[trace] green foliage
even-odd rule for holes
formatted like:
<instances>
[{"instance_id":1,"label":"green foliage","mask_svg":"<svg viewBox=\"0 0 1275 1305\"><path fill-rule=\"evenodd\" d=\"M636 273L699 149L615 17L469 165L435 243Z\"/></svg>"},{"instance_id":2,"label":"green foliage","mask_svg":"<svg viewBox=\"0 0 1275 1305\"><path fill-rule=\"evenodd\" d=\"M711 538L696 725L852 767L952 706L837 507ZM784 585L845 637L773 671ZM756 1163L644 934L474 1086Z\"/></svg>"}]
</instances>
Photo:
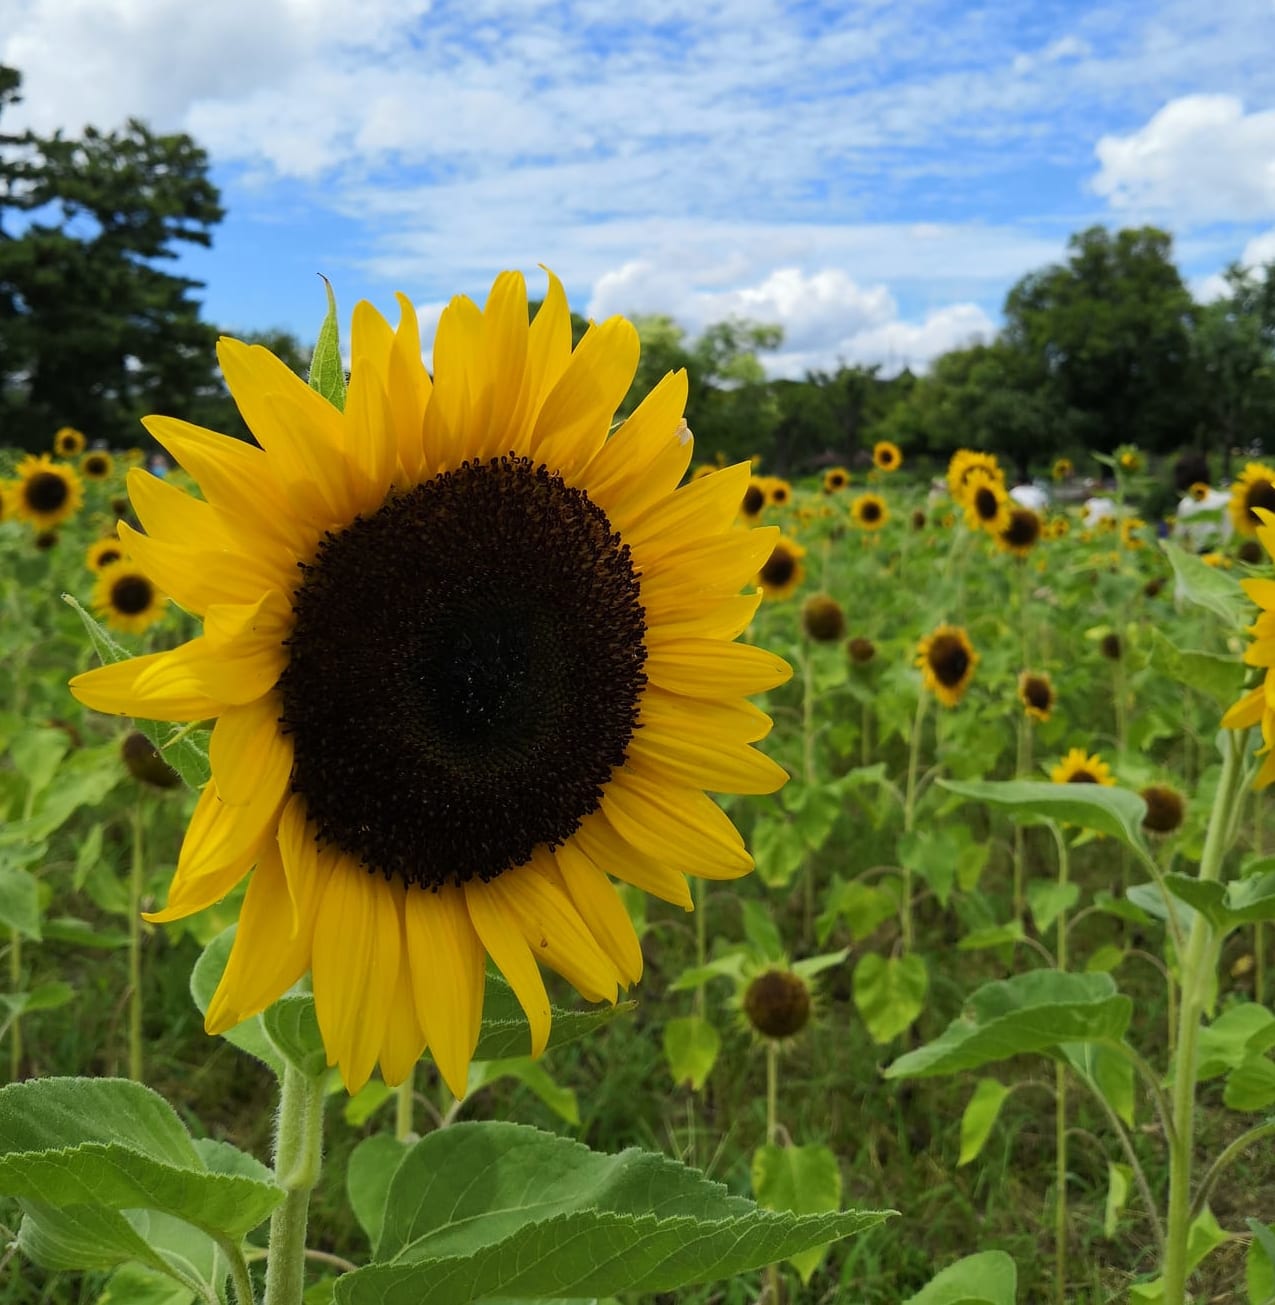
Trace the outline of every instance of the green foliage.
<instances>
[{"instance_id":1,"label":"green foliage","mask_svg":"<svg viewBox=\"0 0 1275 1305\"><path fill-rule=\"evenodd\" d=\"M806 1215L816 1215L838 1210L841 1203L842 1182L836 1157L827 1146L814 1144L803 1146L762 1146L754 1153L751 1168L751 1185L756 1201L762 1209ZM828 1246L816 1246L789 1256L788 1260L797 1270L803 1284L807 1284L826 1254Z\"/></svg>"},{"instance_id":2,"label":"green foliage","mask_svg":"<svg viewBox=\"0 0 1275 1305\"><path fill-rule=\"evenodd\" d=\"M918 954L884 957L874 952L867 952L859 961L854 971L853 990L856 1007L874 1041L883 1044L891 1041L910 1027L924 1008L929 978L924 960Z\"/></svg>"},{"instance_id":3,"label":"green foliage","mask_svg":"<svg viewBox=\"0 0 1275 1305\"><path fill-rule=\"evenodd\" d=\"M986 1251L966 1257L949 1266L936 1275L922 1291L908 1298L904 1305L1013 1305L1017 1298L1017 1269L1011 1257L1000 1251Z\"/></svg>"}]
</instances>

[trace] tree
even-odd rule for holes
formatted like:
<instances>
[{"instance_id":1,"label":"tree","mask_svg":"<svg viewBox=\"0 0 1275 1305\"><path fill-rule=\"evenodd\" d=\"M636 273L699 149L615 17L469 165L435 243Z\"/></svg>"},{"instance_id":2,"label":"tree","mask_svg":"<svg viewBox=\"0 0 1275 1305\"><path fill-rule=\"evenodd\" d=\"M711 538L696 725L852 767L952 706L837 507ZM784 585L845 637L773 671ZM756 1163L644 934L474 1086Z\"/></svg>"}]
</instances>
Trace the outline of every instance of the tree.
<instances>
[{"instance_id":1,"label":"tree","mask_svg":"<svg viewBox=\"0 0 1275 1305\"><path fill-rule=\"evenodd\" d=\"M182 243L211 245L211 230L223 215L204 151L186 134L159 135L132 118L121 131L103 132L89 126L80 137L0 134L0 404L7 440L33 448L45 447L54 428L67 423L116 445L136 442L138 417L149 410L182 411L191 398L211 383L215 331L199 319L199 303L191 296L200 284L160 269ZM0 69L0 111L19 99L20 78L15 69Z\"/></svg>"}]
</instances>

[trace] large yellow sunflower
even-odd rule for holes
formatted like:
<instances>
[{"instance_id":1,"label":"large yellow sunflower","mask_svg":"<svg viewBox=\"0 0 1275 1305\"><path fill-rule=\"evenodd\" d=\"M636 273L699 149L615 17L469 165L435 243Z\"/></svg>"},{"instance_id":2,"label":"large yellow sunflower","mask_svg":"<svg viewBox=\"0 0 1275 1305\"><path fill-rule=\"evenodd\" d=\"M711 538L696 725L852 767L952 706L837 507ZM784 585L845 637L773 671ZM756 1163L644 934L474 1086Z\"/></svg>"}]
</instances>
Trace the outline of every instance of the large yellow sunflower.
<instances>
[{"instance_id":1,"label":"large yellow sunflower","mask_svg":"<svg viewBox=\"0 0 1275 1305\"><path fill-rule=\"evenodd\" d=\"M100 566L92 597L92 606L111 628L134 634L143 633L163 616L167 603L167 597L160 592L148 574L128 559L119 559Z\"/></svg>"},{"instance_id":2,"label":"large yellow sunflower","mask_svg":"<svg viewBox=\"0 0 1275 1305\"><path fill-rule=\"evenodd\" d=\"M959 703L970 683L980 657L973 647L964 629L943 624L919 642L915 661L922 671L923 683L944 706L954 707Z\"/></svg>"},{"instance_id":3,"label":"large yellow sunflower","mask_svg":"<svg viewBox=\"0 0 1275 1305\"><path fill-rule=\"evenodd\" d=\"M756 582L767 600L782 600L792 595L803 582L805 573L803 559L808 551L798 541L782 535L772 536L773 545L757 573Z\"/></svg>"},{"instance_id":4,"label":"large yellow sunflower","mask_svg":"<svg viewBox=\"0 0 1275 1305\"><path fill-rule=\"evenodd\" d=\"M883 440L877 442L874 446L872 455L874 464L880 471L892 472L902 465L902 453L898 446L890 441Z\"/></svg>"},{"instance_id":5,"label":"large yellow sunflower","mask_svg":"<svg viewBox=\"0 0 1275 1305\"><path fill-rule=\"evenodd\" d=\"M881 529L888 523L889 511L886 501L880 496L870 491L856 497L851 504L851 517L855 524L864 530L873 531Z\"/></svg>"},{"instance_id":6,"label":"large yellow sunflower","mask_svg":"<svg viewBox=\"0 0 1275 1305\"><path fill-rule=\"evenodd\" d=\"M1242 535L1251 536L1256 533L1260 522L1257 512L1260 508L1275 512L1275 468L1263 463L1249 462L1240 476L1232 485L1228 509L1235 530Z\"/></svg>"},{"instance_id":7,"label":"large yellow sunflower","mask_svg":"<svg viewBox=\"0 0 1275 1305\"><path fill-rule=\"evenodd\" d=\"M118 539L109 537L100 539L90 544L86 551L85 558L86 566L92 571L99 574L109 565L124 560L124 550Z\"/></svg>"},{"instance_id":8,"label":"large yellow sunflower","mask_svg":"<svg viewBox=\"0 0 1275 1305\"><path fill-rule=\"evenodd\" d=\"M1072 748L1063 759L1051 769L1050 778L1055 783L1088 783L1110 786L1116 783L1109 767L1098 754L1087 755L1082 748Z\"/></svg>"},{"instance_id":9,"label":"large yellow sunflower","mask_svg":"<svg viewBox=\"0 0 1275 1305\"><path fill-rule=\"evenodd\" d=\"M86 448L86 438L78 429L68 426L64 426L55 433L53 441L54 452L59 456L65 458L73 457L81 453Z\"/></svg>"},{"instance_id":10,"label":"large yellow sunflower","mask_svg":"<svg viewBox=\"0 0 1275 1305\"><path fill-rule=\"evenodd\" d=\"M203 634L178 649L96 669L72 681L77 698L98 710L179 722L214 717L209 780L187 830L166 907L151 920L181 919L219 900L251 871L232 953L205 1020L218 1033L269 1005L309 970L324 1045L352 1091L379 1065L388 1083L403 1081L428 1044L447 1084L460 1096L479 1031L488 953L525 1008L533 1054L545 1048L551 1014L539 964L558 970L590 1000L609 1000L641 974L641 950L612 876L690 909L685 877L737 878L753 864L734 826L706 792L761 793L778 789L786 773L752 746L771 724L745 697L787 680L789 666L767 651L730 642L749 624L761 596L739 592L771 553L778 531L734 529L749 467L732 467L678 488L693 452L683 421L686 373L667 375L609 439L611 420L637 369L638 334L620 317L590 327L573 351L567 298L555 277L531 326L522 275L502 273L483 307L456 297L438 322L432 380L422 365L417 318L404 296L397 331L365 303L355 307L350 388L340 412L264 349L224 340L218 352L227 383L260 448L168 418L149 418L147 428L199 484L203 500L134 469L128 483L145 535L120 525L123 543L156 583L204 621Z\"/></svg>"},{"instance_id":11,"label":"large yellow sunflower","mask_svg":"<svg viewBox=\"0 0 1275 1305\"><path fill-rule=\"evenodd\" d=\"M55 527L73 515L83 503L83 489L79 478L72 468L54 463L46 453L38 456L29 455L20 462L16 470L17 479L13 487L13 498L16 515L41 531Z\"/></svg>"},{"instance_id":12,"label":"large yellow sunflower","mask_svg":"<svg viewBox=\"0 0 1275 1305\"><path fill-rule=\"evenodd\" d=\"M959 504L964 504L967 485L974 471L981 469L991 476L1003 489L1004 485L1004 473L994 455L980 451L959 448L950 458L947 476L950 496Z\"/></svg>"},{"instance_id":13,"label":"large yellow sunflower","mask_svg":"<svg viewBox=\"0 0 1275 1305\"><path fill-rule=\"evenodd\" d=\"M981 529L997 536L1008 524L1012 503L1004 490L1002 482L981 466L972 468L963 481L964 507L966 524L972 529Z\"/></svg>"},{"instance_id":14,"label":"large yellow sunflower","mask_svg":"<svg viewBox=\"0 0 1275 1305\"><path fill-rule=\"evenodd\" d=\"M1263 762L1254 781L1254 788L1266 788L1275 778L1275 679L1270 672L1275 665L1275 579L1247 579L1241 581L1241 586L1260 608L1257 618L1249 630L1254 639L1243 655L1245 663L1263 669L1263 679L1228 709L1221 720L1222 728L1243 729L1260 724L1263 737ZM1269 556L1275 559L1275 513L1258 506L1256 537Z\"/></svg>"}]
</instances>

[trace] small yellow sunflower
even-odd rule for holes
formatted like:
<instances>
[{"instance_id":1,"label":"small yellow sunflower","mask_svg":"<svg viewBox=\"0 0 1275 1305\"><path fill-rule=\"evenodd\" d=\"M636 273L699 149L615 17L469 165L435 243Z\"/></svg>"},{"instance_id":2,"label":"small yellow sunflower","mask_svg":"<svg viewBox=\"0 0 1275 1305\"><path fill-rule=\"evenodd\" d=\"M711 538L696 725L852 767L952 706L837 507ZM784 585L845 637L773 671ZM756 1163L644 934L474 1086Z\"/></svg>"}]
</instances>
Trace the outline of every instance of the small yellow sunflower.
<instances>
[{"instance_id":1,"label":"small yellow sunflower","mask_svg":"<svg viewBox=\"0 0 1275 1305\"><path fill-rule=\"evenodd\" d=\"M768 478L752 476L748 481L742 495L739 512L746 524L753 524L758 520L767 503Z\"/></svg>"},{"instance_id":2,"label":"small yellow sunflower","mask_svg":"<svg viewBox=\"0 0 1275 1305\"><path fill-rule=\"evenodd\" d=\"M889 519L889 509L885 501L881 496L871 492L867 492L856 497L851 503L851 517L855 524L862 529L869 531L875 531L884 527Z\"/></svg>"},{"instance_id":3,"label":"small yellow sunflower","mask_svg":"<svg viewBox=\"0 0 1275 1305\"><path fill-rule=\"evenodd\" d=\"M950 496L959 504L963 506L966 494L966 487L973 473L981 468L1004 489L1004 473L994 455L980 451L960 449L950 458L948 470L948 484Z\"/></svg>"},{"instance_id":4,"label":"small yellow sunflower","mask_svg":"<svg viewBox=\"0 0 1275 1305\"><path fill-rule=\"evenodd\" d=\"M1145 528L1146 523L1143 519L1136 517L1128 517L1121 520L1120 530L1123 546L1128 549L1140 549L1146 545L1140 532Z\"/></svg>"},{"instance_id":5,"label":"small yellow sunflower","mask_svg":"<svg viewBox=\"0 0 1275 1305\"><path fill-rule=\"evenodd\" d=\"M1021 558L1026 557L1041 538L1041 524L1039 516L1032 509L1020 506L1010 507L1007 521L997 534L998 546L1003 550Z\"/></svg>"},{"instance_id":6,"label":"small yellow sunflower","mask_svg":"<svg viewBox=\"0 0 1275 1305\"><path fill-rule=\"evenodd\" d=\"M1028 717L1043 722L1048 721L1055 703L1055 691L1050 677L1047 673L1025 671L1020 674L1018 681L1018 696Z\"/></svg>"},{"instance_id":7,"label":"small yellow sunflower","mask_svg":"<svg viewBox=\"0 0 1275 1305\"><path fill-rule=\"evenodd\" d=\"M980 529L997 536L1009 523L1011 502L1004 490L1003 484L982 467L974 467L964 482L964 508L966 524L972 529Z\"/></svg>"},{"instance_id":8,"label":"small yellow sunflower","mask_svg":"<svg viewBox=\"0 0 1275 1305\"><path fill-rule=\"evenodd\" d=\"M767 501L769 505L780 507L787 507L792 502L792 488L788 481L779 477L772 477L768 479L767 490Z\"/></svg>"},{"instance_id":9,"label":"small yellow sunflower","mask_svg":"<svg viewBox=\"0 0 1275 1305\"><path fill-rule=\"evenodd\" d=\"M915 662L922 670L923 683L944 706L954 707L959 703L970 683L980 658L962 627L943 625L919 642Z\"/></svg>"},{"instance_id":10,"label":"small yellow sunflower","mask_svg":"<svg viewBox=\"0 0 1275 1305\"><path fill-rule=\"evenodd\" d=\"M795 540L783 535L774 538L773 547L758 571L756 579L765 599L776 601L786 599L798 589L804 580L804 565L802 561L808 551Z\"/></svg>"},{"instance_id":11,"label":"small yellow sunflower","mask_svg":"<svg viewBox=\"0 0 1275 1305\"><path fill-rule=\"evenodd\" d=\"M1144 460L1140 450L1135 447L1126 447L1117 454L1118 464L1122 471L1129 473L1136 473L1142 470L1144 464Z\"/></svg>"},{"instance_id":12,"label":"small yellow sunflower","mask_svg":"<svg viewBox=\"0 0 1275 1305\"><path fill-rule=\"evenodd\" d=\"M1216 569L1228 570L1232 569L1233 564L1230 557L1218 551L1211 551L1201 555L1201 559L1206 565Z\"/></svg>"},{"instance_id":13,"label":"small yellow sunflower","mask_svg":"<svg viewBox=\"0 0 1275 1305\"><path fill-rule=\"evenodd\" d=\"M125 558L101 565L92 595L92 607L112 629L140 635L162 617L168 601L145 571Z\"/></svg>"},{"instance_id":14,"label":"small yellow sunflower","mask_svg":"<svg viewBox=\"0 0 1275 1305\"><path fill-rule=\"evenodd\" d=\"M109 452L102 450L91 450L82 456L79 463L80 474L87 480L94 481L102 481L110 478L114 470L114 462Z\"/></svg>"},{"instance_id":15,"label":"small yellow sunflower","mask_svg":"<svg viewBox=\"0 0 1275 1305\"><path fill-rule=\"evenodd\" d=\"M880 471L891 472L898 469L903 460L901 451L896 444L890 441L879 441L874 445L872 457L874 464Z\"/></svg>"},{"instance_id":16,"label":"small yellow sunflower","mask_svg":"<svg viewBox=\"0 0 1275 1305\"><path fill-rule=\"evenodd\" d=\"M1057 515L1048 522L1046 528L1046 536L1051 539L1060 539L1068 536L1071 529L1070 519L1064 515Z\"/></svg>"},{"instance_id":17,"label":"small yellow sunflower","mask_svg":"<svg viewBox=\"0 0 1275 1305\"><path fill-rule=\"evenodd\" d=\"M612 876L690 909L685 873L730 880L753 864L730 820L706 792L774 792L787 773L753 748L771 722L745 698L788 679L787 663L760 648L732 643L751 621L761 595L739 593L772 552L779 531L734 528L749 471L744 463L679 487L694 451L684 425L686 372L668 374L611 435L612 419L638 368L639 336L621 317L590 326L573 350L568 301L556 276L532 321L521 274L498 276L484 307L454 297L438 321L432 378L423 367L417 316L405 295L397 331L365 302L354 309L349 395L339 411L263 348L223 339L218 352L227 384L259 447L170 418L148 418L147 428L201 487L202 499L135 468L127 480L145 536L121 524L122 542L151 579L204 622L203 634L177 649L91 670L71 683L77 698L95 710L161 720L216 720L210 747L212 775L194 811L160 923L209 907L250 875L229 962L205 1016L215 1034L262 1010L308 972L326 1053L353 1092L379 1067L390 1085L406 1079L427 1045L452 1092L462 1096L480 1029L487 955L507 978L529 1018L531 1053L545 1049L551 1010L539 965L558 970L590 1000L611 1000L642 973L641 948Z\"/></svg>"},{"instance_id":18,"label":"small yellow sunflower","mask_svg":"<svg viewBox=\"0 0 1275 1305\"><path fill-rule=\"evenodd\" d=\"M1051 472L1053 481L1059 482L1069 479L1074 475L1074 467L1072 461L1066 457L1058 457L1053 464Z\"/></svg>"},{"instance_id":19,"label":"small yellow sunflower","mask_svg":"<svg viewBox=\"0 0 1275 1305\"><path fill-rule=\"evenodd\" d=\"M1206 482L1197 482L1192 483L1188 490L1188 494L1191 499L1197 503L1206 501L1211 493L1211 488Z\"/></svg>"},{"instance_id":20,"label":"small yellow sunflower","mask_svg":"<svg viewBox=\"0 0 1275 1305\"><path fill-rule=\"evenodd\" d=\"M47 454L26 456L16 469L17 479L13 489L16 516L42 531L55 527L75 514L83 503L83 489L79 478L72 468L53 462Z\"/></svg>"},{"instance_id":21,"label":"small yellow sunflower","mask_svg":"<svg viewBox=\"0 0 1275 1305\"><path fill-rule=\"evenodd\" d=\"M64 426L55 433L53 441L53 450L59 457L68 458L76 456L86 448L86 439L83 433L74 427Z\"/></svg>"},{"instance_id":22,"label":"small yellow sunflower","mask_svg":"<svg viewBox=\"0 0 1275 1305\"><path fill-rule=\"evenodd\" d=\"M1233 483L1228 509L1235 530L1242 535L1251 536L1256 533L1259 522L1257 509L1275 510L1275 468L1263 463L1249 462L1240 477Z\"/></svg>"},{"instance_id":23,"label":"small yellow sunflower","mask_svg":"<svg viewBox=\"0 0 1275 1305\"><path fill-rule=\"evenodd\" d=\"M839 492L847 487L851 480L850 473L843 467L828 468L823 475L822 487L825 494L833 494Z\"/></svg>"},{"instance_id":24,"label":"small yellow sunflower","mask_svg":"<svg viewBox=\"0 0 1275 1305\"><path fill-rule=\"evenodd\" d=\"M117 538L103 538L89 545L85 555L86 567L95 573L101 573L108 565L125 560L124 549Z\"/></svg>"},{"instance_id":25,"label":"small yellow sunflower","mask_svg":"<svg viewBox=\"0 0 1275 1305\"><path fill-rule=\"evenodd\" d=\"M1111 786L1116 782L1107 764L1096 753L1088 756L1082 748L1072 748L1062 760L1051 769L1050 778L1055 783L1090 783Z\"/></svg>"}]
</instances>

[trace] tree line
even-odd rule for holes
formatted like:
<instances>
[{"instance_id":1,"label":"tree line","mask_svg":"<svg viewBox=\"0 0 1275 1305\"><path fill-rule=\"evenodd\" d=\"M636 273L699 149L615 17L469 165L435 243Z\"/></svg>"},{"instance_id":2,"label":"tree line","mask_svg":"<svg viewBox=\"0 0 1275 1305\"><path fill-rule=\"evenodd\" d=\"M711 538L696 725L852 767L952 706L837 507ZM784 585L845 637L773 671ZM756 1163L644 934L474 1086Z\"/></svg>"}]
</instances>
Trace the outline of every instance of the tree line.
<instances>
[{"instance_id":1,"label":"tree line","mask_svg":"<svg viewBox=\"0 0 1275 1305\"><path fill-rule=\"evenodd\" d=\"M1161 455L1192 448L1228 459L1234 451L1257 451L1275 425L1275 266L1226 269L1224 294L1205 303L1196 302L1174 262L1172 236L1151 226L1115 231L1094 227L1072 236L1063 261L1024 275L1007 294L999 332L938 356L924 373L882 374L881 367L845 364L792 380L768 380L763 358L783 344L779 326L742 320L715 323L693 339L666 315L636 319L644 350L628 407L670 368L687 367L691 381L687 415L701 453L727 462L758 455L770 471L797 476L833 462L856 463L878 439L892 439L912 457L942 459L960 446L994 449L1025 475L1058 456L1131 443ZM216 369L214 346L219 329L202 318L198 283L168 270L182 244L209 246L224 212L206 152L186 133L158 134L136 118L110 133L89 127L79 136L4 133L3 112L21 98L21 75L0 65L0 444L46 449L53 429L70 424L116 447L140 442L139 416L160 410L248 438ZM254 335L303 373L309 351L290 333L274 330Z\"/></svg>"}]
</instances>

